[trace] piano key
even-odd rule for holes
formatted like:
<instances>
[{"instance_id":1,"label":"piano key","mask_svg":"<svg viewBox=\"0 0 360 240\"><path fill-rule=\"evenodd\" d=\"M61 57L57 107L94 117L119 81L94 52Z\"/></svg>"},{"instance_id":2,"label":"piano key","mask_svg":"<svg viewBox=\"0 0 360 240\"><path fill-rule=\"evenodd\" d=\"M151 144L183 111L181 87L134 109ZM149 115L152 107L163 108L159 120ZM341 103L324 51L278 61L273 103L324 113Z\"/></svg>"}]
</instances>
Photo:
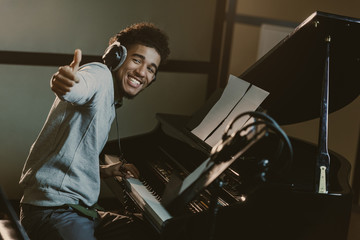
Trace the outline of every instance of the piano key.
<instances>
[{"instance_id":1,"label":"piano key","mask_svg":"<svg viewBox=\"0 0 360 240\"><path fill-rule=\"evenodd\" d=\"M145 217L150 218L156 222L156 226L159 230L164 222L172 217L168 211L164 208L160 202L147 188L139 179L130 178L125 180L126 184L129 189L129 194L135 199L139 206L143 209Z\"/></svg>"}]
</instances>

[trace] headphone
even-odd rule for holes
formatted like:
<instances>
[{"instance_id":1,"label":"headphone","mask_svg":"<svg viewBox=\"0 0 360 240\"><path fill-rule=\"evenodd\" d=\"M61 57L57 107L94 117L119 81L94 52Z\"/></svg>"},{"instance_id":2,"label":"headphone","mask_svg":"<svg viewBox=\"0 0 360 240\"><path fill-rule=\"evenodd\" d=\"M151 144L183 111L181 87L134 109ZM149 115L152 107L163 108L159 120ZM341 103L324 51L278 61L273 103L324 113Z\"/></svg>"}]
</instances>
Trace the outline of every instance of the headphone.
<instances>
[{"instance_id":1,"label":"headphone","mask_svg":"<svg viewBox=\"0 0 360 240\"><path fill-rule=\"evenodd\" d=\"M234 136L239 135L242 131L246 131L250 128L259 125L266 125L265 131L272 130L279 138L278 147L275 154L276 155L275 159L277 160L281 157L283 149L283 145L285 144L287 148L288 160L282 167L283 168L277 171L280 172L284 170L292 164L293 158L293 150L292 145L288 137L275 120L266 114L261 112L255 111L249 111L242 113L235 117L226 127L222 138L212 150L211 155L221 151L224 145L229 143L229 141L233 141ZM229 132L235 122L245 116L261 119L247 124L238 130L237 132L230 135Z\"/></svg>"},{"instance_id":2,"label":"headphone","mask_svg":"<svg viewBox=\"0 0 360 240\"><path fill-rule=\"evenodd\" d=\"M116 41L113 44L109 45L105 51L104 56L103 54L102 59L104 63L110 70L111 71L117 71L124 62L126 58L127 54L127 50L124 46L120 45L120 42Z\"/></svg>"}]
</instances>

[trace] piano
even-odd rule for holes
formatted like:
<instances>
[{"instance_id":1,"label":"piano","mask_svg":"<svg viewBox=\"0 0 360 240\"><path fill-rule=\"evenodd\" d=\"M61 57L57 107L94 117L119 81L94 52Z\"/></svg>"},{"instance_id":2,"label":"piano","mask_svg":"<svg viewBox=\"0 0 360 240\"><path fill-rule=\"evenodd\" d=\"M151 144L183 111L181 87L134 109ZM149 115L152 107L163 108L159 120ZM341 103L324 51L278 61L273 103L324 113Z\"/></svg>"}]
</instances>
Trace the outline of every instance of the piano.
<instances>
[{"instance_id":1,"label":"piano","mask_svg":"<svg viewBox=\"0 0 360 240\"><path fill-rule=\"evenodd\" d=\"M158 125L150 132L120 139L121 148L126 159L137 166L141 173L141 179L111 179L108 183L114 194L138 211L142 212L144 217L159 235L159 239L317 239L346 239L352 206L352 193L349 180L351 166L345 158L335 152L328 150L330 165L326 177L327 192L319 192L316 187L319 146L293 137L289 137L293 150L292 164L283 172L269 174L265 181L255 176L263 170L251 161L235 161L210 184L189 201L172 208L163 207L162 198L171 178L174 174L181 179L185 178L211 156L211 147L191 133L192 128L199 122L214 101L220 96L221 92L216 94L193 116L166 114L157 113ZM330 81L330 90L326 91L330 97L329 113L335 111L348 104L360 95L360 84L354 79L360 79L359 65L360 53L360 20L316 11L287 37L239 77L271 93L261 107L280 124L289 124L320 117L319 106L322 101L323 79ZM245 159L272 159L278 142L273 134L269 134L250 147L241 157ZM101 161L108 163L116 161L119 154L118 140L112 140L107 142L101 155ZM331 34L331 64L326 64L328 58L325 38ZM330 72L329 77L323 72Z\"/></svg>"}]
</instances>

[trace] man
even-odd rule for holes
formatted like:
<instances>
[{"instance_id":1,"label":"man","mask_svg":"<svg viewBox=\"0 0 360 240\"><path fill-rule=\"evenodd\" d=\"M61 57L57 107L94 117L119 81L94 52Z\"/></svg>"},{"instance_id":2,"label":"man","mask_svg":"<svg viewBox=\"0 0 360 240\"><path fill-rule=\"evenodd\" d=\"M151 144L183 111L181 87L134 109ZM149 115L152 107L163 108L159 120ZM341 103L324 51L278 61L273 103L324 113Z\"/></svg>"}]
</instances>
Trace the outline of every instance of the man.
<instances>
[{"instance_id":1,"label":"man","mask_svg":"<svg viewBox=\"0 0 360 240\"><path fill-rule=\"evenodd\" d=\"M152 24L148 23L139 23L124 29L110 40L110 46L104 56L106 65L101 63L94 63L86 64L80 67L81 57L81 50L75 50L73 62L68 66L60 67L57 73L52 77L50 85L52 90L57 96L44 125L38 137L32 146L21 176L20 183L24 189L24 194L21 200L21 222L32 239L96 239L111 239L110 235L114 235L120 239L132 239L141 238L146 231L138 228L141 224L137 219L98 211L96 203L100 192L100 179L112 176L133 177L138 177L139 173L134 165L119 163L111 165L99 166L99 155L107 140L111 125L115 116L115 107L124 97L133 98L152 83L155 79L159 65L165 61L169 54L168 41L167 36ZM126 58L120 58L114 65L113 58L117 59L121 54L125 55L127 50ZM118 233L111 230L111 225L115 229ZM107 54L116 54L108 58Z\"/></svg>"}]
</instances>

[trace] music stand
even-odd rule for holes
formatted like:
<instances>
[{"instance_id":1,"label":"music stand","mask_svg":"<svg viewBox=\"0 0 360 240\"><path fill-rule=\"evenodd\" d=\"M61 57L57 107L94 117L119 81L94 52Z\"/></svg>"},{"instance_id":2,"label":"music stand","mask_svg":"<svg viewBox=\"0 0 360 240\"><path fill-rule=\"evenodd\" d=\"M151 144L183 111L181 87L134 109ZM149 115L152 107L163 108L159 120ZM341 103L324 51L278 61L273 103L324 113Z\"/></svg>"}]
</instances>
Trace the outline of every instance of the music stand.
<instances>
[{"instance_id":1,"label":"music stand","mask_svg":"<svg viewBox=\"0 0 360 240\"><path fill-rule=\"evenodd\" d=\"M246 151L263 137L265 136L265 130L261 128L256 128L248 133L244 137L237 133L225 140L218 143L213 149L221 149L221 150L213 154L182 181L175 172L172 174L169 182L166 186L161 202L164 207L171 213L175 215L181 212L182 207L186 206L186 204L193 200L198 194L208 186L235 161L241 157ZM217 195L212 197L216 199Z\"/></svg>"}]
</instances>

